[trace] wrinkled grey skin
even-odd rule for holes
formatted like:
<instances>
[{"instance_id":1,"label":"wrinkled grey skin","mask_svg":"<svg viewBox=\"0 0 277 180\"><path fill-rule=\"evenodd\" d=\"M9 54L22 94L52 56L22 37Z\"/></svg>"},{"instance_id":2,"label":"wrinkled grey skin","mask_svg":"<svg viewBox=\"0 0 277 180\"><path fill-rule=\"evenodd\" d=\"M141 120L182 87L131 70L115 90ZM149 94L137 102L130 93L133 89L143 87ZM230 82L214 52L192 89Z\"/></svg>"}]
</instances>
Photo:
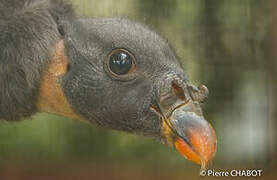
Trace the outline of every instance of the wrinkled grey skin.
<instances>
[{"instance_id":1,"label":"wrinkled grey skin","mask_svg":"<svg viewBox=\"0 0 277 180\"><path fill-rule=\"evenodd\" d=\"M76 113L88 121L102 127L106 127L149 136L160 139L162 135L161 131L162 125L160 114L169 115L175 107L187 101L194 102L193 109L200 109L199 103L208 95L205 88L199 89L189 84L181 65L173 50L163 38L143 25L126 19L116 18L104 18L78 19L75 15L70 4L62 0L5 0L0 2L0 119L14 121L29 117L38 111L36 104L41 84L42 73L50 62L55 45L60 39L64 39L66 52L70 65L67 73L59 77L59 82L68 101ZM118 48L127 49L134 57L136 68L134 72L116 78L107 68L107 58L111 51ZM159 112L154 112L149 106L154 105ZM180 117L175 126L182 123Z\"/></svg>"},{"instance_id":2,"label":"wrinkled grey skin","mask_svg":"<svg viewBox=\"0 0 277 180\"><path fill-rule=\"evenodd\" d=\"M142 24L119 18L105 18L101 19L82 19L70 25L69 32L65 32L66 47L71 50L67 54L72 64L70 71L62 79L62 86L66 95L76 111L90 121L101 126L157 137L160 137L161 121L154 112L150 110L150 104L158 105L161 91L170 91L172 81L187 82L186 76L174 52L170 47L167 42L156 33L150 30ZM135 58L136 69L134 73L120 78L116 78L106 69L107 56L112 50L118 48L122 48L127 50L132 53ZM79 33L79 36L74 35Z\"/></svg>"}]
</instances>

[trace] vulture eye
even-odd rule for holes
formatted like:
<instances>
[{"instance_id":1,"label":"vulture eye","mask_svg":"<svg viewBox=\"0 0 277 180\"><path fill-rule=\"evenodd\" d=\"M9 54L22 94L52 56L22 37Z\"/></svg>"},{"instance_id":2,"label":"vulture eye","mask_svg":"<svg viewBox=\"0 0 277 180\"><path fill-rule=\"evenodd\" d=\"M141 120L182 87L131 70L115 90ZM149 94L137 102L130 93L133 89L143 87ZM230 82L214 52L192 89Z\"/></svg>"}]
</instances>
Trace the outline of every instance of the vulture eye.
<instances>
[{"instance_id":1,"label":"vulture eye","mask_svg":"<svg viewBox=\"0 0 277 180\"><path fill-rule=\"evenodd\" d=\"M113 74L118 75L124 75L132 72L136 69L135 68L134 58L132 54L126 50L122 49L115 49L117 50L113 50L108 57L108 65L109 69Z\"/></svg>"}]
</instances>

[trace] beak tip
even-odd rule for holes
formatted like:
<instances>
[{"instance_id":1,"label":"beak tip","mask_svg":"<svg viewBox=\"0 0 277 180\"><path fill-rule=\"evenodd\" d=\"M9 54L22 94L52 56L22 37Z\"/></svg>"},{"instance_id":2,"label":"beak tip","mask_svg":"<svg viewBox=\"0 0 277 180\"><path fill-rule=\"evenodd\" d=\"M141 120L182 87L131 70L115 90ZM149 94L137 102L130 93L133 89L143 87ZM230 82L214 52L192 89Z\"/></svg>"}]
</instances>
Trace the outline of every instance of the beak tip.
<instances>
[{"instance_id":1,"label":"beak tip","mask_svg":"<svg viewBox=\"0 0 277 180\"><path fill-rule=\"evenodd\" d=\"M217 144L216 135L214 130L210 124L209 123L209 128L201 129L203 128L198 129L198 128L190 130L189 138L188 138L191 145L188 145L183 139L179 138L176 139L174 143L175 147L179 152L182 155L189 160L190 160L200 165L205 169L206 166L211 163L211 162L215 155L216 151Z\"/></svg>"}]
</instances>

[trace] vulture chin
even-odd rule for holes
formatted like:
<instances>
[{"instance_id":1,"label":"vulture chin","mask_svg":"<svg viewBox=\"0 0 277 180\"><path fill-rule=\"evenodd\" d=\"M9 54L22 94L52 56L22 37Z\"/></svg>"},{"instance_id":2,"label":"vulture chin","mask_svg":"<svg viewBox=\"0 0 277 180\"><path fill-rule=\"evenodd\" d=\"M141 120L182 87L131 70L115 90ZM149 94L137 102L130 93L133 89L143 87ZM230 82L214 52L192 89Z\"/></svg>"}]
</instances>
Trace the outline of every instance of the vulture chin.
<instances>
[{"instance_id":1,"label":"vulture chin","mask_svg":"<svg viewBox=\"0 0 277 180\"><path fill-rule=\"evenodd\" d=\"M100 127L104 127L152 137L174 147L186 158L205 167L213 159L216 149L216 136L212 126L204 119L200 105L207 99L208 89L203 85L197 87L191 84L179 60L174 51L165 39L144 25L122 18L76 18L70 4L61 0L21 0L0 1L0 119L11 121L27 118L37 112L44 112L53 113L63 116L88 122Z\"/></svg>"}]
</instances>

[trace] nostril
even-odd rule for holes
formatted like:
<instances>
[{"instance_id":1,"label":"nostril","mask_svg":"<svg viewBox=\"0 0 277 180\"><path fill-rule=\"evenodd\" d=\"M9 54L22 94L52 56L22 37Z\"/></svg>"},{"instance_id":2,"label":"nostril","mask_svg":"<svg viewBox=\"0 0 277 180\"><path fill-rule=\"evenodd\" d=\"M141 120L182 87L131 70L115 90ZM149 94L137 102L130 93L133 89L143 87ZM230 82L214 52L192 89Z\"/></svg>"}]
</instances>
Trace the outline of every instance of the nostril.
<instances>
[{"instance_id":1,"label":"nostril","mask_svg":"<svg viewBox=\"0 0 277 180\"><path fill-rule=\"evenodd\" d=\"M161 94L160 100L160 104L159 104L162 111L163 112L167 115L170 115L172 111L173 112L175 108L179 107L180 105L184 105L190 98L188 97L188 93L184 91L188 91L186 89L182 87L182 85L185 86L185 84L181 84L181 83L174 80L172 81L168 84L172 86L167 86L168 89L167 90L164 94Z\"/></svg>"},{"instance_id":2,"label":"nostril","mask_svg":"<svg viewBox=\"0 0 277 180\"><path fill-rule=\"evenodd\" d=\"M172 90L174 95L175 95L180 99L185 101L186 99L183 88L181 87L180 86L177 82L173 81L172 82Z\"/></svg>"}]
</instances>

